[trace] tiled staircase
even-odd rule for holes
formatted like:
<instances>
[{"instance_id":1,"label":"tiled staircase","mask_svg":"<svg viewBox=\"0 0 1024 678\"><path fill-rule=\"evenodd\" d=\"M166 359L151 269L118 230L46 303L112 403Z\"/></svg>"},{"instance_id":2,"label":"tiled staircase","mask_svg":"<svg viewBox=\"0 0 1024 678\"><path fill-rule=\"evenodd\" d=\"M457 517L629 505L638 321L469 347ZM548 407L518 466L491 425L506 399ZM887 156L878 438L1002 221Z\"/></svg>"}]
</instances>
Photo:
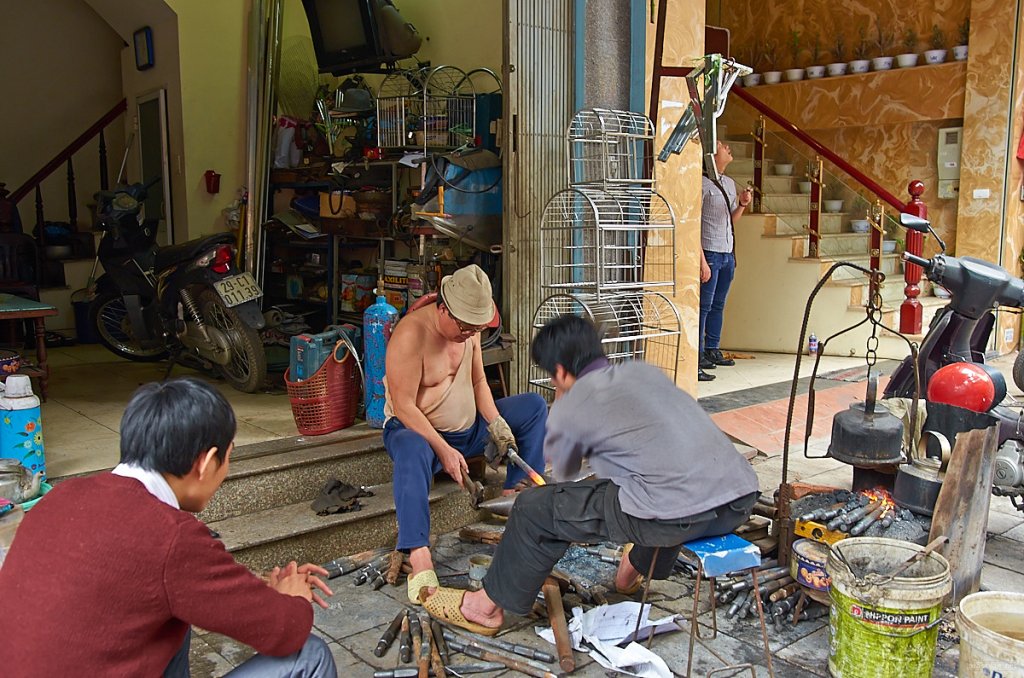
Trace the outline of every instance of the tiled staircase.
<instances>
[{"instance_id":1,"label":"tiled staircase","mask_svg":"<svg viewBox=\"0 0 1024 678\"><path fill-rule=\"evenodd\" d=\"M395 545L397 534L391 479L393 466L383 447L380 431L361 424L334 434L315 437L299 437L244 446L235 451L226 481L200 518L219 534L224 544L236 559L258 572L292 561L320 563L367 549ZM477 520L480 516L470 505L468 495L452 481L438 477L430 494L433 533L453 530ZM330 478L369 488L375 496L358 499L363 506L359 511L318 517L309 506ZM488 470L489 483L496 482L494 474Z\"/></svg>"},{"instance_id":2,"label":"tiled staircase","mask_svg":"<svg viewBox=\"0 0 1024 678\"><path fill-rule=\"evenodd\" d=\"M727 303L722 345L739 351L795 352L807 299L822 276L839 260L869 268L869 234L854 233L848 223L854 216L850 212L822 214L818 258L808 258L809 195L795 192L802 176L775 176L772 159L766 159L761 214L746 213L735 225L737 270ZM816 296L808 326L821 340L864 319L869 292L865 274L848 268L839 268ZM882 290L883 324L898 329L900 305L904 299L901 254L884 254L880 265L887 278ZM753 178L753 142L747 139L727 140L735 157L726 172L741 187ZM870 327L866 324L831 341L826 350L831 355L864 355ZM907 344L890 333L882 332L878 352L880 357L901 358L907 354ZM921 297L924 308L924 329L944 301L931 297Z\"/></svg>"}]
</instances>

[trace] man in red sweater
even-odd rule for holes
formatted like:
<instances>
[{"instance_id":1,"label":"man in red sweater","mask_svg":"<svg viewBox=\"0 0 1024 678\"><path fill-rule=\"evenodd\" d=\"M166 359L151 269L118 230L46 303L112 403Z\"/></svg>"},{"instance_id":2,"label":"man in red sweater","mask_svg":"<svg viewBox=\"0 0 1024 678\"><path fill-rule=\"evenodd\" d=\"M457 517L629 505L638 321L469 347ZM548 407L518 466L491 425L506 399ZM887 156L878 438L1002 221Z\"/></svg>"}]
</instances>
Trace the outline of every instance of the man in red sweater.
<instances>
[{"instance_id":1,"label":"man in red sweater","mask_svg":"<svg viewBox=\"0 0 1024 678\"><path fill-rule=\"evenodd\" d=\"M144 385L132 396L121 421L121 463L111 472L62 482L25 516L0 573L0 672L5 676L187 676L190 624L252 646L259 654L235 670L241 675L278 676L337 676L333 659L324 642L310 633L313 619L311 601L327 607L319 592L332 593L318 576L328 574L313 564L273 569L265 582L238 563L193 515L205 507L226 477L237 423L230 406L219 392L199 380L186 378Z\"/></svg>"}]
</instances>

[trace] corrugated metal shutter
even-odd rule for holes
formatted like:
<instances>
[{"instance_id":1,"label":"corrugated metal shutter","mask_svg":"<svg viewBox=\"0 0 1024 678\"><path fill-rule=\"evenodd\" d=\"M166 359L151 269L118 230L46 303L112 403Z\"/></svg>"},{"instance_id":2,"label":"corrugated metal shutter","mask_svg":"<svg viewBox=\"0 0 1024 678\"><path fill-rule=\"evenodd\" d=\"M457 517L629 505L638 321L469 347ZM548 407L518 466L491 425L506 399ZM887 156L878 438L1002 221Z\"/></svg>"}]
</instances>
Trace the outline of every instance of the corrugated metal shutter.
<instances>
[{"instance_id":1,"label":"corrugated metal shutter","mask_svg":"<svg viewBox=\"0 0 1024 678\"><path fill-rule=\"evenodd\" d=\"M540 282L541 261L539 239L540 220L547 200L566 185L567 158L565 132L574 111L574 3L569 0L505 0L507 34L505 43L506 121L503 144L505 178L503 285L503 308L507 310L508 331L518 339L516 359L512 365L510 386L516 393L526 390L530 362L529 353L533 315L543 298Z\"/></svg>"}]
</instances>

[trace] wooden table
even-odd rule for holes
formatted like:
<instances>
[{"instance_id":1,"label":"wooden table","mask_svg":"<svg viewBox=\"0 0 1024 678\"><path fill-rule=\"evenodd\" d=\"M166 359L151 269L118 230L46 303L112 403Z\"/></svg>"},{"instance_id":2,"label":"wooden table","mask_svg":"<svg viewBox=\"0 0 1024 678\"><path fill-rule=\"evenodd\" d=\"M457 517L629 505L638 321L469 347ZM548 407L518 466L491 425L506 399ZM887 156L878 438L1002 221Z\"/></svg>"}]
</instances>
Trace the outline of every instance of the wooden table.
<instances>
[{"instance_id":1,"label":"wooden table","mask_svg":"<svg viewBox=\"0 0 1024 678\"><path fill-rule=\"evenodd\" d=\"M0 320L11 320L30 319L34 321L37 358L37 367L24 367L18 372L39 378L42 400L46 401L48 390L48 381L49 371L47 363L47 354L45 338L45 317L57 315L58 311L54 306L9 294L0 293Z\"/></svg>"}]
</instances>

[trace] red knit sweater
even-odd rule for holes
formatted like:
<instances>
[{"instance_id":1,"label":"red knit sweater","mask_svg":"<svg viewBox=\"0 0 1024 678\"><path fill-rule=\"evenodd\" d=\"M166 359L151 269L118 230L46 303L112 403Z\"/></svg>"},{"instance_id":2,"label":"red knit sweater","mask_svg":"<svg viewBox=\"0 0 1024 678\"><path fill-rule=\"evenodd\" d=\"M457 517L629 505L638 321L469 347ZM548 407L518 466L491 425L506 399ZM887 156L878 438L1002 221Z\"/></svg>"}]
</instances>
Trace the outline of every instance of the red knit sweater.
<instances>
[{"instance_id":1,"label":"red knit sweater","mask_svg":"<svg viewBox=\"0 0 1024 678\"><path fill-rule=\"evenodd\" d=\"M312 605L302 598L279 594L239 564L192 514L172 508L153 497L139 481L129 478L106 474L62 482L26 515L0 572L0 672L5 676L159 676L180 647L189 624L232 637L266 655L285 656L301 649L312 627Z\"/></svg>"}]
</instances>

